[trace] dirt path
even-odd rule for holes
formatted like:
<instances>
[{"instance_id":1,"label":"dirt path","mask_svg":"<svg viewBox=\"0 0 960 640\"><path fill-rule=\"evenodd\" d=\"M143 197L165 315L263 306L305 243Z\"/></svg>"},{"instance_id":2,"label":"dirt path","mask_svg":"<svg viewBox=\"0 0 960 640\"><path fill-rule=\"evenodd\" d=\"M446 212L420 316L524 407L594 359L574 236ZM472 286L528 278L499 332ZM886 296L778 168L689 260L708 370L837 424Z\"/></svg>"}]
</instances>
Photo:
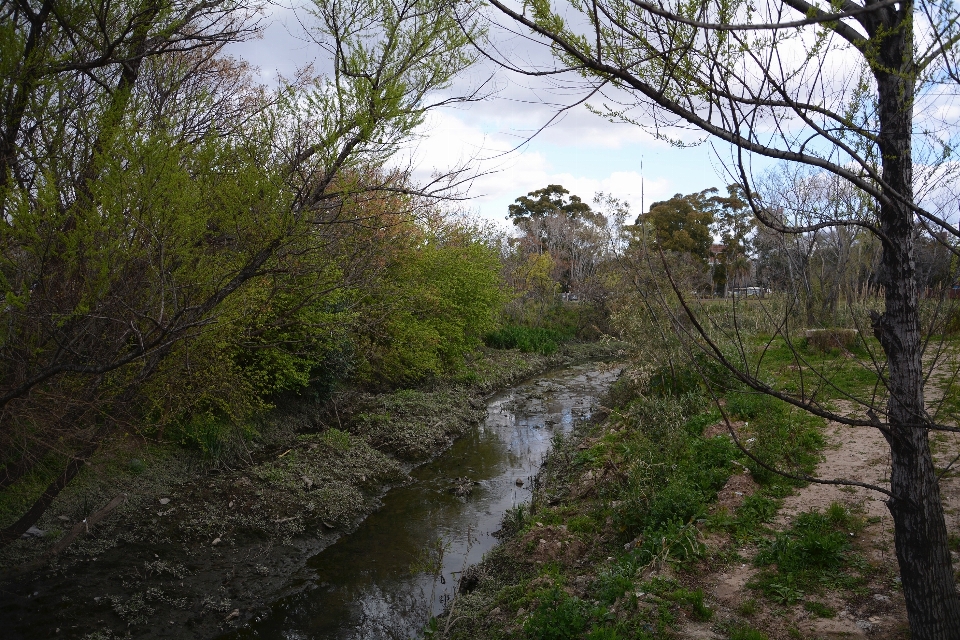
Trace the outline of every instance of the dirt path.
<instances>
[{"instance_id":1,"label":"dirt path","mask_svg":"<svg viewBox=\"0 0 960 640\"><path fill-rule=\"evenodd\" d=\"M898 639L908 637L906 612L902 595L898 588L898 569L894 551L892 520L881 493L857 487L811 484L787 497L771 527L778 531L786 529L795 515L815 509L823 511L836 501L864 515L868 522L855 543L858 550L874 567L865 590L858 595L851 593L828 593L822 600L838 613L832 618L818 618L799 604L790 607L771 605L754 594L746 585L756 572L749 562L756 550L747 548L737 550L747 563L727 567L722 571L704 577L703 586L721 613L743 612L745 608L756 607L750 618L750 623L773 639L796 637L833 639L845 638ZM889 451L881 434L874 429L849 427L830 422L825 431L828 446L816 471L817 477L831 479L843 478L889 487ZM960 478L954 472L942 480L941 487L949 533L960 534ZM960 435L936 433L931 436L936 466L943 469L960 451ZM927 402L935 405L949 379L950 361L960 357L956 355L937 367L928 385ZM734 475L729 486L749 488L750 483ZM705 637L702 629L690 627L689 637ZM839 404L838 409L853 414L852 405ZM960 564L960 558L954 553L954 565Z\"/></svg>"}]
</instances>

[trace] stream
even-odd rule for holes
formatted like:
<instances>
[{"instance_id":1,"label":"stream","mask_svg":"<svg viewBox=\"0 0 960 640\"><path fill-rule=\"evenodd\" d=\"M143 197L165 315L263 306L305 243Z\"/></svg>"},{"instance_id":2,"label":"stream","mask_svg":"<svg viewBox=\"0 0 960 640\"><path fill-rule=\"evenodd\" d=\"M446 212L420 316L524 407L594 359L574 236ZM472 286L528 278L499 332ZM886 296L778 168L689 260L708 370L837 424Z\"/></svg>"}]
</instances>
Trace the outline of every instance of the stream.
<instances>
[{"instance_id":1,"label":"stream","mask_svg":"<svg viewBox=\"0 0 960 640\"><path fill-rule=\"evenodd\" d=\"M454 596L460 572L478 561L497 543L496 533L506 511L530 500L533 479L556 433L570 433L576 421L589 418L603 392L616 380L620 368L590 363L549 373L495 395L487 403L487 420L456 441L442 456L412 472L413 483L388 492L381 509L367 518L357 530L311 558L298 579L305 582L303 590L271 604L268 613L241 629L220 637L226 640L271 638L290 640L393 639L417 637L431 616L441 613ZM455 495L456 487L470 488L469 495Z\"/></svg>"}]
</instances>

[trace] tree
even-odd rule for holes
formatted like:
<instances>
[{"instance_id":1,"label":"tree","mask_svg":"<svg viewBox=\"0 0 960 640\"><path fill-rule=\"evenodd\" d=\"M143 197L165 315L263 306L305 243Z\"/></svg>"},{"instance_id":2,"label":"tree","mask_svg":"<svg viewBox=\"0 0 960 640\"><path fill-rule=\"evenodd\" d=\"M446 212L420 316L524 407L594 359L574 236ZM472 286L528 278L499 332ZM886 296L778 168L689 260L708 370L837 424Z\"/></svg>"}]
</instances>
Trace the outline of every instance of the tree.
<instances>
[{"instance_id":1,"label":"tree","mask_svg":"<svg viewBox=\"0 0 960 640\"><path fill-rule=\"evenodd\" d=\"M884 435L891 453L890 487L871 486L886 495L895 526L895 543L912 635L916 639L960 638L960 598L956 592L940 493L929 445L930 430L956 431L956 426L938 423L924 403L925 367L915 258L917 233L960 235L958 228L931 206L933 186L955 175L956 122L936 123L936 106L957 92L960 15L955 3L924 0L848 0L838 3L785 0L763 2L603 0L563 3L533 0L522 14L498 0L489 0L497 16L523 27L554 51L562 69L519 69L531 73L577 72L588 81L590 91L607 92L606 116L640 126L660 137L683 143L683 128L692 128L731 146L731 168L760 224L783 233L805 234L824 229L859 229L876 237L883 246L875 279L883 297L883 307L860 319L879 340L877 373L887 393L880 401L864 400L859 417L840 415L813 398L771 387L750 373L750 363L725 355L690 305L681 303L694 329L693 341L751 388L852 428L877 429ZM749 167L753 155L809 168L847 183L872 203L866 211L808 210L809 222L788 216L780 219L754 191Z\"/></svg>"},{"instance_id":2,"label":"tree","mask_svg":"<svg viewBox=\"0 0 960 640\"><path fill-rule=\"evenodd\" d=\"M508 206L508 218L513 220L514 224L519 224L523 221L557 215L562 213L574 219L580 218L593 219L594 215L589 205L581 200L579 196L571 195L567 198L569 191L560 185L549 185L543 188L529 193L516 199L514 204Z\"/></svg>"},{"instance_id":3,"label":"tree","mask_svg":"<svg viewBox=\"0 0 960 640\"><path fill-rule=\"evenodd\" d=\"M705 192L685 196L677 194L669 200L652 204L648 213L642 215L638 223L645 221L651 225L657 246L664 250L688 254L701 261L706 262L713 239L710 230L714 220L712 212L705 206Z\"/></svg>"},{"instance_id":4,"label":"tree","mask_svg":"<svg viewBox=\"0 0 960 640\"><path fill-rule=\"evenodd\" d=\"M307 322L324 318L326 296L343 285L344 250L363 251L347 242L345 231L380 221L367 205L379 197L416 193L433 200L444 192L414 186L406 173L386 166L432 107L458 100L450 96L431 102L474 57L465 47L474 32L445 0L315 2L311 34L332 58L332 77L301 77L272 93L250 85L241 65L217 55L222 46L256 32L256 6L230 2L155 1L69 5L52 0L0 2L0 101L0 285L5 301L0 338L0 488L9 486L46 460L59 467L51 482L19 519L0 532L0 544L8 544L29 528L104 442L144 416L144 404L178 416L217 395L212 385L185 394L186 386L148 403L174 387L168 382L199 353L211 356L233 377L219 377L213 367L194 381L243 380L258 394L288 388L305 379L303 352L322 353L325 344L289 329L274 312L261 327L249 319L254 311L277 309ZM247 355L272 353L270 368L223 355L243 341L214 339L224 326L241 326ZM236 371L245 367L267 374L257 381Z\"/></svg>"},{"instance_id":5,"label":"tree","mask_svg":"<svg viewBox=\"0 0 960 640\"><path fill-rule=\"evenodd\" d=\"M566 196L570 191L559 185L551 185L516 199L515 204L509 205L509 217L523 234L519 240L522 255L548 253L553 261L553 274L563 293L584 293L581 289L596 269L603 250L604 240L601 230L606 226L606 219L575 195Z\"/></svg>"},{"instance_id":6,"label":"tree","mask_svg":"<svg viewBox=\"0 0 960 640\"><path fill-rule=\"evenodd\" d=\"M714 225L711 232L720 239L721 249L717 255L714 270L715 295L725 296L729 282L738 283L751 272L751 237L754 227L752 213L739 185L733 184L727 186L727 196L716 195L717 190L707 190L712 194L707 200L708 206L713 212Z\"/></svg>"}]
</instances>

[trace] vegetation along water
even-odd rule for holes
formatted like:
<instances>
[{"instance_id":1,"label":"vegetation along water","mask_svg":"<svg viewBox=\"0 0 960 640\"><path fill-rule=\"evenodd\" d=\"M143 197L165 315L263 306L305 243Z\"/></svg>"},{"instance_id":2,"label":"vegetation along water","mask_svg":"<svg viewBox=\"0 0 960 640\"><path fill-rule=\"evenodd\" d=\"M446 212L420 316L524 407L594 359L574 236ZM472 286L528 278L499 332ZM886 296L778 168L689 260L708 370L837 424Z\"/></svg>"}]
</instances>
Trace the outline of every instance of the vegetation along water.
<instances>
[{"instance_id":1,"label":"vegetation along water","mask_svg":"<svg viewBox=\"0 0 960 640\"><path fill-rule=\"evenodd\" d=\"M731 640L856 637L959 640L960 463L960 231L958 226L960 7L943 0L665 0L655 3L626 0L310 0L287 9L254 0L0 0L0 633L13 638L218 637L721 638ZM605 185L633 184L622 193L575 194L535 166L509 174L512 203L481 218L468 197L508 155L473 150L448 167L419 167L417 143L456 108L502 101L502 117L555 110L529 131L550 136L547 124L596 116L596 130L561 141L684 153L710 140L722 179L671 196L639 167L618 167ZM293 11L312 63L270 81L243 55L276 17ZM528 83L536 104L511 92ZM702 174L690 161L684 185Z\"/></svg>"}]
</instances>

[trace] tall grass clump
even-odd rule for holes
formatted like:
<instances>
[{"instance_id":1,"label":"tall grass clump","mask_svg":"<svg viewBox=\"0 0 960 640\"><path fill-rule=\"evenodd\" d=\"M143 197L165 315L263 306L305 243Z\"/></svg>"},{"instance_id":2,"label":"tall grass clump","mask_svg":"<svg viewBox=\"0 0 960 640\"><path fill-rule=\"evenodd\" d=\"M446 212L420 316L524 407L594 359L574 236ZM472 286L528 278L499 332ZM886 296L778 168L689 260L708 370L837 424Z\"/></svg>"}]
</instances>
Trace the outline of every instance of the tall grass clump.
<instances>
[{"instance_id":1,"label":"tall grass clump","mask_svg":"<svg viewBox=\"0 0 960 640\"><path fill-rule=\"evenodd\" d=\"M499 349L518 349L522 352L529 353L540 353L544 355L554 354L559 348L560 344L572 338L570 334L557 329L509 325L486 335L485 342L488 347Z\"/></svg>"}]
</instances>

